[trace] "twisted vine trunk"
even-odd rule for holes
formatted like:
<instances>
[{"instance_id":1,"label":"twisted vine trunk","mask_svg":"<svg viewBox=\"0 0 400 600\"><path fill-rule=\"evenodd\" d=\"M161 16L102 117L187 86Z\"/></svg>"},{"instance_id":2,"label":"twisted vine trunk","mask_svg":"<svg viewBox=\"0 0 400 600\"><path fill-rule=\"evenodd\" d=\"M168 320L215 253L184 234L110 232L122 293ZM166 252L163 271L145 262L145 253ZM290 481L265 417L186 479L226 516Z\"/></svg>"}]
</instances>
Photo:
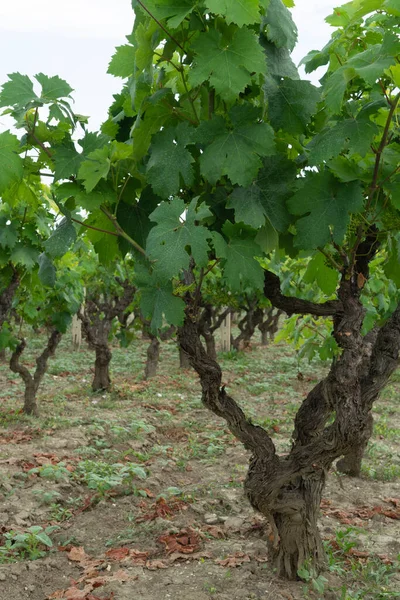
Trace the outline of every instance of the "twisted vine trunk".
<instances>
[{"instance_id":1,"label":"twisted vine trunk","mask_svg":"<svg viewBox=\"0 0 400 600\"><path fill-rule=\"evenodd\" d=\"M278 330L280 316L283 314L283 311L277 310L272 306L264 310L263 321L257 326L261 333L261 343L264 347L268 345L269 341L273 341L276 334Z\"/></svg>"},{"instance_id":2,"label":"twisted vine trunk","mask_svg":"<svg viewBox=\"0 0 400 600\"><path fill-rule=\"evenodd\" d=\"M256 327L262 323L263 317L263 309L258 306L258 300L253 300L248 302L248 306L244 307L245 313L244 317L238 321L238 326L241 333L235 338L231 335L231 344L237 351L242 350L249 346L251 338L254 334Z\"/></svg>"},{"instance_id":3,"label":"twisted vine trunk","mask_svg":"<svg viewBox=\"0 0 400 600\"><path fill-rule=\"evenodd\" d=\"M47 369L48 359L54 355L58 345L61 340L62 335L58 330L53 330L49 337L45 348L36 361L36 368L33 376L26 367L20 363L20 359L26 347L26 339L21 340L17 347L12 354L10 361L10 370L20 375L23 381L25 386L23 411L29 415L38 416L39 412L36 398L38 389Z\"/></svg>"},{"instance_id":4,"label":"twisted vine trunk","mask_svg":"<svg viewBox=\"0 0 400 600\"><path fill-rule=\"evenodd\" d=\"M206 346L206 350L209 357L216 360L217 356L216 349L216 344L214 334L216 330L220 328L223 322L231 312L231 308L227 308L218 314L218 311L209 303L205 303L198 321L199 334L204 338Z\"/></svg>"},{"instance_id":5,"label":"twisted vine trunk","mask_svg":"<svg viewBox=\"0 0 400 600\"><path fill-rule=\"evenodd\" d=\"M110 296L102 295L99 297L89 291L83 308L79 311L78 316L82 323L82 332L90 348L95 351L95 356L94 375L92 383L92 389L94 392L103 391L107 391L111 388L110 365L112 357L112 353L109 347L109 338L113 322L117 316L122 324L126 321L124 313L133 300L136 289L126 281L122 281L116 278L118 282L123 288L123 292L121 296Z\"/></svg>"},{"instance_id":6,"label":"twisted vine trunk","mask_svg":"<svg viewBox=\"0 0 400 600\"><path fill-rule=\"evenodd\" d=\"M160 333L160 339L149 330L150 322L144 322L142 332L146 331L147 339L150 339L150 343L147 349L147 357L145 369L145 378L146 380L156 376L158 368L160 353L160 340L165 341L171 338L174 334L176 330L175 325Z\"/></svg>"},{"instance_id":7,"label":"twisted vine trunk","mask_svg":"<svg viewBox=\"0 0 400 600\"><path fill-rule=\"evenodd\" d=\"M348 278L343 274L336 300L318 304L295 298L286 297L281 294L279 278L275 275L266 271L264 293L274 306L289 313L310 314L333 317L334 335L341 349L341 356L332 365L328 375L311 390L296 415L292 449L287 456L278 456L272 440L264 429L247 420L242 410L221 384L222 374L218 363L208 356L201 342L197 324L196 310L192 299L187 297L187 316L179 334L180 344L200 378L203 404L217 415L225 419L231 431L252 454L244 487L251 505L268 519L271 529L268 544L270 558L280 575L293 580L306 559L317 572L323 568L325 560L322 542L317 527L321 497L325 483L325 476L334 461L341 456L349 456L355 448L362 447L368 437L371 424L370 413L373 403L395 369L400 351L400 304L372 343L360 334L365 312L359 298L360 294L356 276ZM359 255L372 257L375 250L371 242L360 245ZM363 264L360 258L356 270L368 276L368 260Z\"/></svg>"}]
</instances>

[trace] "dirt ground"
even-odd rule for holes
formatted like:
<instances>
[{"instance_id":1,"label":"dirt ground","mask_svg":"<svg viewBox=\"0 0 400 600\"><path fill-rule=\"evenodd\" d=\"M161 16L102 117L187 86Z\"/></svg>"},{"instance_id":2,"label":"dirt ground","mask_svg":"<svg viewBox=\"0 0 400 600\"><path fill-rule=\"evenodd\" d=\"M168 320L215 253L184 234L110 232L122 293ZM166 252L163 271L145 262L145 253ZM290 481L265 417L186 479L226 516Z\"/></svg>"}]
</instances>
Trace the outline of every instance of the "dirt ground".
<instances>
[{"instance_id":1,"label":"dirt ground","mask_svg":"<svg viewBox=\"0 0 400 600\"><path fill-rule=\"evenodd\" d=\"M159 375L148 383L142 379L145 342L138 340L129 350L114 349L113 370L114 387L110 394L93 395L90 391L92 356L86 349L73 353L66 342L52 363L39 396L42 416L37 420L20 414L22 383L2 364L0 373L0 600L130 600L138 598L145 600L299 600L304 598L353 599L400 598L399 558L400 554L400 409L398 401L399 384L396 376L377 407L375 428L360 479L351 479L331 470L321 507L320 529L328 554L327 570L321 578L305 573L301 582L280 581L267 561L265 540L269 530L261 515L256 514L243 496L242 486L249 455L226 429L225 424L202 407L198 380L192 371L180 371L174 342L164 343ZM293 416L303 397L321 374L322 365L298 365L294 354L278 344L265 348L255 343L248 353L222 355L226 384L252 418L268 429L280 451L289 447ZM58 527L49 534L53 545L38 544L45 556L31 561L35 549L25 541L19 550L7 550L6 540L29 531L31 526ZM27 357L27 364L33 364L36 346Z\"/></svg>"}]
</instances>

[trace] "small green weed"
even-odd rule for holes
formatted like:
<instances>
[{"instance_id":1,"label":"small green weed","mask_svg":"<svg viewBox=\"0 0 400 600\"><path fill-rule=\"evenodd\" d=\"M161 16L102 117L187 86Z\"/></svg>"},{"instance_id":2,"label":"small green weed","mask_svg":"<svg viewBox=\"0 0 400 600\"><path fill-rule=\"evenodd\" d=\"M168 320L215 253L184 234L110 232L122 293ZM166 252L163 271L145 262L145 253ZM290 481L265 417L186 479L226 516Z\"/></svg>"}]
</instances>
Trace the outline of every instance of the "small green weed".
<instances>
[{"instance_id":1,"label":"small green weed","mask_svg":"<svg viewBox=\"0 0 400 600\"><path fill-rule=\"evenodd\" d=\"M4 534L5 544L0 547L0 563L12 562L19 559L24 559L35 560L42 557L46 554L48 548L52 547L53 543L49 535L60 528L57 526L50 526L44 529L40 526L31 526L23 533L12 530Z\"/></svg>"}]
</instances>

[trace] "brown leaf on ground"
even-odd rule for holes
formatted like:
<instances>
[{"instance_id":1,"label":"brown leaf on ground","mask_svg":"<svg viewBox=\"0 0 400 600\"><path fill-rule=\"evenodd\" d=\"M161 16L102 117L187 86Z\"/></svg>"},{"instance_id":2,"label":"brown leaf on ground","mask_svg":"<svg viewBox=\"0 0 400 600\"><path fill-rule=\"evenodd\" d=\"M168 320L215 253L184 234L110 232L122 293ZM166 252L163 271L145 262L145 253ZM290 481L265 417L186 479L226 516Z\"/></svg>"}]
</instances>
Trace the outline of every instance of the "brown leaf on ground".
<instances>
[{"instance_id":1,"label":"brown leaf on ground","mask_svg":"<svg viewBox=\"0 0 400 600\"><path fill-rule=\"evenodd\" d=\"M169 567L168 566L164 561L160 560L150 560L146 562L145 567L149 570L165 569Z\"/></svg>"},{"instance_id":2,"label":"brown leaf on ground","mask_svg":"<svg viewBox=\"0 0 400 600\"><path fill-rule=\"evenodd\" d=\"M171 516L183 510L187 510L189 504L177 498L172 497L168 502L163 498L159 498L156 502L152 504L144 515L140 516L136 519L137 523L145 521L154 520L159 517L163 518ZM143 509L147 509L147 504L144 502L139 506Z\"/></svg>"},{"instance_id":3,"label":"brown leaf on ground","mask_svg":"<svg viewBox=\"0 0 400 600\"><path fill-rule=\"evenodd\" d=\"M189 560L209 559L213 558L212 554L209 552L199 552L191 554L184 554L179 552L175 552L169 557L169 561L172 563L180 559Z\"/></svg>"},{"instance_id":4,"label":"brown leaf on ground","mask_svg":"<svg viewBox=\"0 0 400 600\"><path fill-rule=\"evenodd\" d=\"M114 548L107 551L106 551L105 555L108 559L115 560L121 560L126 557L130 554L130 549L125 547L122 547L118 548Z\"/></svg>"},{"instance_id":5,"label":"brown leaf on ground","mask_svg":"<svg viewBox=\"0 0 400 600\"><path fill-rule=\"evenodd\" d=\"M399 507L400 509L400 500L399 498L395 498L389 497L391 498L384 498L384 501L387 503L393 504L396 508Z\"/></svg>"},{"instance_id":6,"label":"brown leaf on ground","mask_svg":"<svg viewBox=\"0 0 400 600\"><path fill-rule=\"evenodd\" d=\"M113 574L107 575L101 575L89 580L88 584L92 586L92 589L97 588L111 582L115 581L122 582L126 582L132 580L137 579L137 576L132 576L122 569L120 569Z\"/></svg>"},{"instance_id":7,"label":"brown leaf on ground","mask_svg":"<svg viewBox=\"0 0 400 600\"><path fill-rule=\"evenodd\" d=\"M202 532L206 532L213 537L217 539L225 538L226 536L226 531L224 531L221 527L214 525L206 525L202 527Z\"/></svg>"},{"instance_id":8,"label":"brown leaf on ground","mask_svg":"<svg viewBox=\"0 0 400 600\"><path fill-rule=\"evenodd\" d=\"M182 529L179 533L173 534L166 534L159 537L158 541L165 544L167 553L171 554L174 552L178 552L186 554L192 553L200 547L200 537L198 533L190 528Z\"/></svg>"},{"instance_id":9,"label":"brown leaf on ground","mask_svg":"<svg viewBox=\"0 0 400 600\"><path fill-rule=\"evenodd\" d=\"M91 560L90 558L85 552L83 547L78 547L72 546L67 555L68 559L74 562L78 562L83 566L84 566Z\"/></svg>"},{"instance_id":10,"label":"brown leaf on ground","mask_svg":"<svg viewBox=\"0 0 400 600\"><path fill-rule=\"evenodd\" d=\"M149 552L142 552L138 550L134 549L131 549L129 553L129 558L132 562L134 564L138 566L145 566L147 560L149 556Z\"/></svg>"},{"instance_id":11,"label":"brown leaf on ground","mask_svg":"<svg viewBox=\"0 0 400 600\"><path fill-rule=\"evenodd\" d=\"M0 442L1 444L5 443L20 444L18 443L28 442L32 440L33 436L23 431L16 430L1 436L0 437Z\"/></svg>"},{"instance_id":12,"label":"brown leaf on ground","mask_svg":"<svg viewBox=\"0 0 400 600\"><path fill-rule=\"evenodd\" d=\"M245 563L250 562L250 556L241 552L236 552L235 554L231 555L224 559L216 559L214 562L219 565L225 567L237 567Z\"/></svg>"}]
</instances>

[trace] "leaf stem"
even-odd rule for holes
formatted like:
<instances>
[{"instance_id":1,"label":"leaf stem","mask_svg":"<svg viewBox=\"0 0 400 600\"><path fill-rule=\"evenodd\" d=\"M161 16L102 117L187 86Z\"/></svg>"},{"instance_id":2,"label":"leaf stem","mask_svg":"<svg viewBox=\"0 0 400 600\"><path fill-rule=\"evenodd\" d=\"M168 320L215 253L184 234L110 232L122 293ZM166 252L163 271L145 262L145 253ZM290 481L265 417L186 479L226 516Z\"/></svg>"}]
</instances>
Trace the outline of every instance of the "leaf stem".
<instances>
[{"instance_id":1,"label":"leaf stem","mask_svg":"<svg viewBox=\"0 0 400 600\"><path fill-rule=\"evenodd\" d=\"M113 224L115 228L118 236L122 237L127 241L138 251L144 256L146 257L146 253L144 249L123 230L120 226L115 215L111 214L106 208L102 207L101 206L101 210Z\"/></svg>"},{"instance_id":2,"label":"leaf stem","mask_svg":"<svg viewBox=\"0 0 400 600\"><path fill-rule=\"evenodd\" d=\"M181 45L170 33L161 23L150 11L143 3L141 0L137 0L138 4L142 7L144 11L148 13L149 15L157 24L167 35L184 53L186 51L185 50Z\"/></svg>"}]
</instances>

